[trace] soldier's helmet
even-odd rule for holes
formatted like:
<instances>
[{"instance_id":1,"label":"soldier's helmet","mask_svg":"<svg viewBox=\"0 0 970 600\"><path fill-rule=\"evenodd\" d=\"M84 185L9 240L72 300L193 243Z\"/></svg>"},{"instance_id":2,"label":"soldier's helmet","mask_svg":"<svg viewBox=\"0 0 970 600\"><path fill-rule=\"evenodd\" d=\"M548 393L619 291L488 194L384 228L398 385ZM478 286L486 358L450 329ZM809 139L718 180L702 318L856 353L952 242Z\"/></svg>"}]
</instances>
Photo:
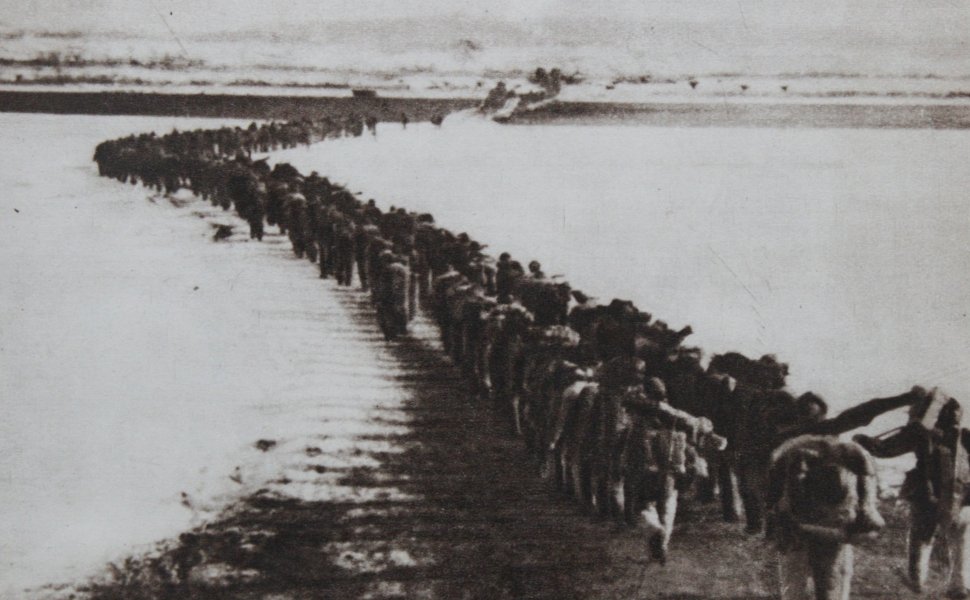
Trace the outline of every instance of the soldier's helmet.
<instances>
[{"instance_id":1,"label":"soldier's helmet","mask_svg":"<svg viewBox=\"0 0 970 600\"><path fill-rule=\"evenodd\" d=\"M812 392L806 392L796 399L796 410L800 419L808 421L820 421L824 419L827 413L828 407L827 402L820 396Z\"/></svg>"}]
</instances>

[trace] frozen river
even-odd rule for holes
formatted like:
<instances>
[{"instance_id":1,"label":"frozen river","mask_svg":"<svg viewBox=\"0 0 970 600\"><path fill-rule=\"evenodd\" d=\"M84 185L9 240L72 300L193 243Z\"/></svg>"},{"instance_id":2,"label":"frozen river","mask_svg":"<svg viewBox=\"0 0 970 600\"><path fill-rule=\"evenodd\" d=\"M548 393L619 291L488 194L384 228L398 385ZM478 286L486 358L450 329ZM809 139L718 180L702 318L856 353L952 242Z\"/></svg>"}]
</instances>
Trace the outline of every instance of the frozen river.
<instances>
[{"instance_id":1,"label":"frozen river","mask_svg":"<svg viewBox=\"0 0 970 600\"><path fill-rule=\"evenodd\" d=\"M690 339L708 351L774 352L792 364L792 387L819 391L837 406L921 384L940 385L961 399L970 397L967 381L970 205L965 195L970 183L966 131L796 129L694 129L586 126L510 127L454 115L441 127L381 125L377 138L341 139L278 154L307 172L314 169L379 201L434 213L440 224L476 236L496 254L507 249L522 261L538 257L549 273L564 273L574 285L605 300L625 296L676 327L691 323L697 333ZM90 157L96 142L134 132L217 125L214 121L2 114L0 216L0 306L0 403L0 597L19 586L67 580L183 530L266 479L247 471L248 464L273 474L278 467L253 448L254 440L320 433L318 397L348 390L320 365L350 366L377 382L367 395L395 402L393 390L380 384L379 356L344 356L306 360L307 342L340 336L341 318L320 316L319 283L307 264L280 260L286 249L254 244L212 244L200 203L177 209L163 199L147 203L145 190L98 177Z\"/></svg>"},{"instance_id":2,"label":"frozen river","mask_svg":"<svg viewBox=\"0 0 970 600\"><path fill-rule=\"evenodd\" d=\"M735 350L754 356L772 352L792 364L790 383L797 390L813 389L839 408L877 395L896 394L916 384L941 386L960 399L970 398L970 319L970 197L970 132L963 130L877 129L682 128L589 125L505 126L457 114L440 127L381 125L376 138L340 139L275 155L307 172L315 169L388 206L394 204L434 213L439 223L487 243L494 255L507 250L524 263L536 257L550 274L566 274L572 284L601 299L628 298L677 328L690 323L696 332L689 340L711 353Z\"/></svg>"},{"instance_id":3,"label":"frozen river","mask_svg":"<svg viewBox=\"0 0 970 600\"><path fill-rule=\"evenodd\" d=\"M0 598L21 598L20 586L75 580L190 527L284 470L273 461L288 454L258 452L253 442L326 432L316 400L324 389L339 398L332 357L308 360L308 341L332 339L345 319L320 316L319 283L309 265L285 260L288 250L271 244L211 243L212 228L199 215L211 209L202 201L177 209L164 198L149 203L147 190L99 177L91 156L97 142L133 133L219 125L223 122L132 117L97 117L0 114L2 173L0 203L0 307L0 407ZM372 356L358 357L342 346L343 360L362 365L378 362Z\"/></svg>"}]
</instances>

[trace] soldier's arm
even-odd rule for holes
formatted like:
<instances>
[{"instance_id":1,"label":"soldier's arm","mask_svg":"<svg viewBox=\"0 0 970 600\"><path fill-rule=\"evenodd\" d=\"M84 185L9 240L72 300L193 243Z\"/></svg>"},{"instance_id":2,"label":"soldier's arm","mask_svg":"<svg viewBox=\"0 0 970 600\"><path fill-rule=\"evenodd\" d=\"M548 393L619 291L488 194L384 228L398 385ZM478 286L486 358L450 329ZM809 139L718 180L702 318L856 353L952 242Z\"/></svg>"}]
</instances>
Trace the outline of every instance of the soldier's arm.
<instances>
[{"instance_id":1,"label":"soldier's arm","mask_svg":"<svg viewBox=\"0 0 970 600\"><path fill-rule=\"evenodd\" d=\"M654 407L656 414L664 425L670 426L679 429L695 432L702 427L702 423L706 421L692 415L685 411L677 409L664 402L658 402Z\"/></svg>"},{"instance_id":2,"label":"soldier's arm","mask_svg":"<svg viewBox=\"0 0 970 600\"><path fill-rule=\"evenodd\" d=\"M853 437L854 441L862 446L877 458L890 458L899 456L915 450L920 439L920 432L921 426L917 423L910 423L891 436L880 439L874 438L860 434Z\"/></svg>"},{"instance_id":3,"label":"soldier's arm","mask_svg":"<svg viewBox=\"0 0 970 600\"><path fill-rule=\"evenodd\" d=\"M844 411L836 417L817 422L805 423L785 428L781 428L773 437L775 445L800 435L838 435L869 424L878 416L885 413L911 404L926 393L922 388L915 387L907 393L896 396L869 400ZM903 450L900 454L907 452Z\"/></svg>"},{"instance_id":4,"label":"soldier's arm","mask_svg":"<svg viewBox=\"0 0 970 600\"><path fill-rule=\"evenodd\" d=\"M805 427L805 431L799 432L823 435L837 435L870 424L876 417L887 412L912 404L918 397L916 389L922 391L919 387L908 392L894 397L878 398L867 401L846 410L835 417Z\"/></svg>"}]
</instances>

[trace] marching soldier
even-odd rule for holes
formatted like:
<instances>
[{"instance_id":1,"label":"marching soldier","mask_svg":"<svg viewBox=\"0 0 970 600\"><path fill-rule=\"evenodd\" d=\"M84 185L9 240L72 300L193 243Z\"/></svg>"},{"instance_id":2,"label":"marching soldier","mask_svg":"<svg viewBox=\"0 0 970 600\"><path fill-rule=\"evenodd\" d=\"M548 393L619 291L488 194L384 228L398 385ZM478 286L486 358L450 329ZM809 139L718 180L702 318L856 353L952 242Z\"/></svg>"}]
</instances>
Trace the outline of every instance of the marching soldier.
<instances>
[{"instance_id":1,"label":"marching soldier","mask_svg":"<svg viewBox=\"0 0 970 600\"><path fill-rule=\"evenodd\" d=\"M951 553L952 570L949 597L967 598L967 585L970 581L970 557L966 549L968 524L963 508L970 506L970 460L967 455L970 444L970 431L961 427L962 409L959 402L935 388L928 391L916 386L908 395L912 398L909 423L886 437L872 437L860 434L852 438L878 458L890 458L913 452L916 457L916 467L907 473L900 495L910 503L911 521L908 552L908 573L914 588L921 589L927 579L930 554L936 534L941 534Z\"/></svg>"}]
</instances>

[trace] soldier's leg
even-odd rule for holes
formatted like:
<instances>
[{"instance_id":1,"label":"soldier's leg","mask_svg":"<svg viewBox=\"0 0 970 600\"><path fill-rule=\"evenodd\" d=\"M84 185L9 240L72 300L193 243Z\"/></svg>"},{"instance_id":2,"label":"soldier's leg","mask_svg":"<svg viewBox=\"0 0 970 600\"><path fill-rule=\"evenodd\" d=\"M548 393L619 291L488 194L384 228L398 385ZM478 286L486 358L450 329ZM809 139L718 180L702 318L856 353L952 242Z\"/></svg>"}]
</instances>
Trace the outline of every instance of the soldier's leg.
<instances>
[{"instance_id":1,"label":"soldier's leg","mask_svg":"<svg viewBox=\"0 0 970 600\"><path fill-rule=\"evenodd\" d=\"M319 261L318 263L320 276L321 280L327 278L328 274L328 268L327 266L330 259L326 249L326 245L322 242L318 242Z\"/></svg>"},{"instance_id":2,"label":"soldier's leg","mask_svg":"<svg viewBox=\"0 0 970 600\"><path fill-rule=\"evenodd\" d=\"M324 277L328 276L334 273L335 255L335 250L333 245L330 241L325 244L325 249L326 263L321 268L324 273Z\"/></svg>"},{"instance_id":3,"label":"soldier's leg","mask_svg":"<svg viewBox=\"0 0 970 600\"><path fill-rule=\"evenodd\" d=\"M334 276L338 284L342 285L344 284L343 275L343 271L344 259L342 250L338 245L335 249L334 268Z\"/></svg>"},{"instance_id":4,"label":"soldier's leg","mask_svg":"<svg viewBox=\"0 0 970 600\"><path fill-rule=\"evenodd\" d=\"M595 502L596 514L600 517L605 518L609 516L610 511L609 475L607 467L600 457L592 464L590 472L590 488Z\"/></svg>"},{"instance_id":5,"label":"soldier's leg","mask_svg":"<svg viewBox=\"0 0 970 600\"><path fill-rule=\"evenodd\" d=\"M855 524L853 526L854 531L861 533L868 533L881 530L886 524L884 519L878 511L878 483L876 474L874 470L870 473L858 475L859 511Z\"/></svg>"},{"instance_id":6,"label":"soldier's leg","mask_svg":"<svg viewBox=\"0 0 970 600\"><path fill-rule=\"evenodd\" d=\"M349 286L352 285L353 280L354 264L354 255L352 251L348 251L347 260L345 266L345 285Z\"/></svg>"},{"instance_id":7,"label":"soldier's leg","mask_svg":"<svg viewBox=\"0 0 970 600\"><path fill-rule=\"evenodd\" d=\"M698 501L705 504L714 502L717 496L719 488L719 480L717 475L717 471L721 458L720 453L709 453L702 458L707 461L708 469L708 475L697 478L696 489L697 487L696 496Z\"/></svg>"},{"instance_id":8,"label":"soldier's leg","mask_svg":"<svg viewBox=\"0 0 970 600\"><path fill-rule=\"evenodd\" d=\"M408 321L411 321L415 318L417 309L417 283L418 279L416 273L411 273L408 284Z\"/></svg>"},{"instance_id":9,"label":"soldier's leg","mask_svg":"<svg viewBox=\"0 0 970 600\"><path fill-rule=\"evenodd\" d=\"M422 266L419 275L419 294L421 301L421 306L427 308L429 305L431 290L431 274L427 266Z\"/></svg>"},{"instance_id":10,"label":"soldier's leg","mask_svg":"<svg viewBox=\"0 0 970 600\"><path fill-rule=\"evenodd\" d=\"M812 573L816 598L830 598L834 600L849 600L853 573L853 547L849 544L827 545L810 545L808 552L808 558Z\"/></svg>"},{"instance_id":11,"label":"soldier's leg","mask_svg":"<svg viewBox=\"0 0 970 600\"><path fill-rule=\"evenodd\" d=\"M928 577L930 560L936 529L936 513L930 508L921 506L914 502L911 506L911 523L908 542L908 572L911 584L916 591L922 591Z\"/></svg>"},{"instance_id":12,"label":"soldier's leg","mask_svg":"<svg viewBox=\"0 0 970 600\"><path fill-rule=\"evenodd\" d=\"M669 473L663 474L659 482L661 499L655 504L659 513L659 522L662 530L652 539L651 550L654 559L662 564L666 563L671 538L674 526L679 494L677 488L675 475Z\"/></svg>"},{"instance_id":13,"label":"soldier's leg","mask_svg":"<svg viewBox=\"0 0 970 600\"><path fill-rule=\"evenodd\" d=\"M641 470L634 469L630 469L623 479L623 518L625 523L632 526L636 524L637 516L647 508L645 500L644 487L655 482L647 482L648 477ZM650 519L646 517L648 528L650 524ZM658 529L657 534L661 531Z\"/></svg>"},{"instance_id":14,"label":"soldier's leg","mask_svg":"<svg viewBox=\"0 0 970 600\"><path fill-rule=\"evenodd\" d=\"M764 518L764 503L763 494L765 487L764 477L757 462L749 462L742 459L739 469L740 489L746 515L746 525L745 532L750 533L757 533L762 530Z\"/></svg>"},{"instance_id":15,"label":"soldier's leg","mask_svg":"<svg viewBox=\"0 0 970 600\"><path fill-rule=\"evenodd\" d=\"M857 477L857 486L859 511L855 523L851 526L854 533L870 533L880 530L885 527L885 521L878 510L878 485L877 474L874 460L862 447L856 447L857 449L848 465Z\"/></svg>"},{"instance_id":16,"label":"soldier's leg","mask_svg":"<svg viewBox=\"0 0 970 600\"><path fill-rule=\"evenodd\" d=\"M386 340L389 341L392 339L392 333L389 325L387 312L385 304L382 302L377 304L376 308L378 324Z\"/></svg>"},{"instance_id":17,"label":"soldier's leg","mask_svg":"<svg viewBox=\"0 0 970 600\"><path fill-rule=\"evenodd\" d=\"M609 470L609 514L618 522L625 520L624 508L625 480L624 474L625 469L623 453L622 449L625 445L625 440L621 439L618 442L611 458L611 464ZM636 482L642 485L643 482Z\"/></svg>"},{"instance_id":18,"label":"soldier's leg","mask_svg":"<svg viewBox=\"0 0 970 600\"><path fill-rule=\"evenodd\" d=\"M366 265L367 265L366 254L363 252L358 252L356 258L358 278L360 282L360 286L363 291L368 291L368 281Z\"/></svg>"},{"instance_id":19,"label":"soldier's leg","mask_svg":"<svg viewBox=\"0 0 970 600\"><path fill-rule=\"evenodd\" d=\"M801 550L789 551L780 553L779 562L780 600L811 600L814 595L809 590L809 585L811 578L811 570L807 550Z\"/></svg>"},{"instance_id":20,"label":"soldier's leg","mask_svg":"<svg viewBox=\"0 0 970 600\"><path fill-rule=\"evenodd\" d=\"M485 400L489 399L492 395L493 390L491 378L491 372L489 364L490 346L484 336L484 331L483 335L476 350L478 355L476 368L478 380L478 388L481 399Z\"/></svg>"},{"instance_id":21,"label":"soldier's leg","mask_svg":"<svg viewBox=\"0 0 970 600\"><path fill-rule=\"evenodd\" d=\"M947 543L950 560L951 577L947 594L951 598L968 598L968 583L970 583L970 507L963 507L948 532Z\"/></svg>"},{"instance_id":22,"label":"soldier's leg","mask_svg":"<svg viewBox=\"0 0 970 600\"><path fill-rule=\"evenodd\" d=\"M722 513L722 517L725 522L738 522L740 515L740 497L738 491L738 479L733 458L722 452L717 467L720 497Z\"/></svg>"}]
</instances>

